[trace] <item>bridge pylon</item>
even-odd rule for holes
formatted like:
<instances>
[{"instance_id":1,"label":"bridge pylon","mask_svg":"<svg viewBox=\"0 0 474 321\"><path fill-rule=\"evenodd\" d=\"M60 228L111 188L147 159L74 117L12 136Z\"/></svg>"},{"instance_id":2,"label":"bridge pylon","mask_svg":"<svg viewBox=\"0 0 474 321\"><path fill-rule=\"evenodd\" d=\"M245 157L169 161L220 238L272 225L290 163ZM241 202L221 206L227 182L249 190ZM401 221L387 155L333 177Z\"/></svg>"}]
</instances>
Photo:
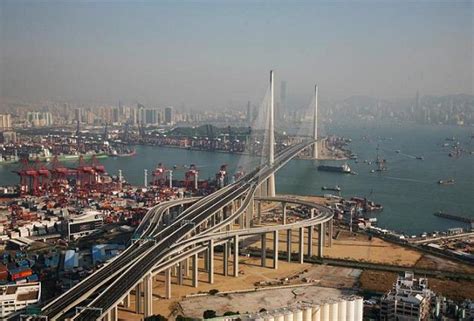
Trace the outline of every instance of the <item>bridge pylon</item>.
<instances>
[{"instance_id":1,"label":"bridge pylon","mask_svg":"<svg viewBox=\"0 0 474 321\"><path fill-rule=\"evenodd\" d=\"M268 146L269 153L268 154L268 163L273 166L274 160L274 150L275 146L274 129L274 73L272 69L270 72L270 106L268 124L269 133ZM275 177L273 173L272 173L267 180L267 192L266 196L273 197L275 196Z\"/></svg>"}]
</instances>

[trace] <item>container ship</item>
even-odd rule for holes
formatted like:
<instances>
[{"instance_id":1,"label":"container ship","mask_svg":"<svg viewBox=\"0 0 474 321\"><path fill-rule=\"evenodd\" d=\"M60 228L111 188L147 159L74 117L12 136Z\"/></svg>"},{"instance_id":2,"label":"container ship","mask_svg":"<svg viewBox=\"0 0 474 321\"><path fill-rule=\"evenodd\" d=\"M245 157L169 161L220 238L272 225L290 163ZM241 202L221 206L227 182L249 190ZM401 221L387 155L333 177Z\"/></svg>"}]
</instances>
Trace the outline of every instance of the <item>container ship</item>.
<instances>
[{"instance_id":1,"label":"container ship","mask_svg":"<svg viewBox=\"0 0 474 321\"><path fill-rule=\"evenodd\" d=\"M351 168L346 164L345 164L338 166L324 165L320 165L316 168L320 171L326 171L344 173L351 173Z\"/></svg>"}]
</instances>

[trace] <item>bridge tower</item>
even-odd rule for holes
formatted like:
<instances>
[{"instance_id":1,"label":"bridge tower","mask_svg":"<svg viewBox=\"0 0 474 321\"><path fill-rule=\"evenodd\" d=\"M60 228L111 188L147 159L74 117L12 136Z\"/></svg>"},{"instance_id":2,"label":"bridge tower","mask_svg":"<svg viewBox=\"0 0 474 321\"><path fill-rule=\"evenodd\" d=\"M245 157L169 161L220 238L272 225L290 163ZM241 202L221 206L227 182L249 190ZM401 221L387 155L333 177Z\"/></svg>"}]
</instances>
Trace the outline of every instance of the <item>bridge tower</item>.
<instances>
[{"instance_id":1,"label":"bridge tower","mask_svg":"<svg viewBox=\"0 0 474 321\"><path fill-rule=\"evenodd\" d=\"M268 161L271 166L274 162L274 149L275 145L274 130L274 73L272 69L270 72L270 105L268 125L269 131L268 145L269 150ZM267 180L267 197L275 197L275 177L273 173Z\"/></svg>"},{"instance_id":2,"label":"bridge tower","mask_svg":"<svg viewBox=\"0 0 474 321\"><path fill-rule=\"evenodd\" d=\"M313 124L313 138L316 142L314 143L312 152L312 158L317 160L318 156L318 144L317 142L318 136L317 132L318 128L318 87L319 86L315 85L315 103L314 107Z\"/></svg>"}]
</instances>

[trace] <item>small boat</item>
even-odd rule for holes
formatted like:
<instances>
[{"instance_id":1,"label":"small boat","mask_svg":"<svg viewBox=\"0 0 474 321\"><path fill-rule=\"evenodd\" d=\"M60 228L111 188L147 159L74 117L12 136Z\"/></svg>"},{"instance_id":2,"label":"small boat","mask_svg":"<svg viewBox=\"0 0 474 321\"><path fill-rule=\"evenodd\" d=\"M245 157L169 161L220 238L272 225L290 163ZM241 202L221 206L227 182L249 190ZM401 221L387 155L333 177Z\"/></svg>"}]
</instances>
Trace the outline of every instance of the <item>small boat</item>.
<instances>
[{"instance_id":1,"label":"small boat","mask_svg":"<svg viewBox=\"0 0 474 321\"><path fill-rule=\"evenodd\" d=\"M341 191L341 188L337 185L333 187L322 186L322 190L336 191L339 192Z\"/></svg>"},{"instance_id":2,"label":"small boat","mask_svg":"<svg viewBox=\"0 0 474 321\"><path fill-rule=\"evenodd\" d=\"M424 160L424 157L422 156L417 156L416 159L419 160Z\"/></svg>"},{"instance_id":3,"label":"small boat","mask_svg":"<svg viewBox=\"0 0 474 321\"><path fill-rule=\"evenodd\" d=\"M398 154L402 151L399 150L394 151Z\"/></svg>"},{"instance_id":4,"label":"small boat","mask_svg":"<svg viewBox=\"0 0 474 321\"><path fill-rule=\"evenodd\" d=\"M451 178L451 179L444 180L440 180L439 179L438 184L443 185L451 185L455 184L455 180Z\"/></svg>"}]
</instances>

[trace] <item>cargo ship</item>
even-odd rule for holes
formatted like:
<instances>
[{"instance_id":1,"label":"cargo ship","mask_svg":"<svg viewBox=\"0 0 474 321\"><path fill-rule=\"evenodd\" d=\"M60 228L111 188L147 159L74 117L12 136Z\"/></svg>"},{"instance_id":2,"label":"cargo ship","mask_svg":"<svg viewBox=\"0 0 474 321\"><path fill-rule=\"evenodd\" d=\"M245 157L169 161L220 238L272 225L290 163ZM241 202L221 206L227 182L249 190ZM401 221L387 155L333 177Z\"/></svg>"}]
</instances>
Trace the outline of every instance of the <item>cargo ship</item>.
<instances>
[{"instance_id":1,"label":"cargo ship","mask_svg":"<svg viewBox=\"0 0 474 321\"><path fill-rule=\"evenodd\" d=\"M126 150L122 151L112 150L109 154L108 156L113 157L128 157L136 155L136 150L134 149L132 150Z\"/></svg>"},{"instance_id":2,"label":"cargo ship","mask_svg":"<svg viewBox=\"0 0 474 321\"><path fill-rule=\"evenodd\" d=\"M316 168L320 171L326 171L344 173L351 173L351 168L346 164L345 164L338 166L324 165L320 165Z\"/></svg>"}]
</instances>

